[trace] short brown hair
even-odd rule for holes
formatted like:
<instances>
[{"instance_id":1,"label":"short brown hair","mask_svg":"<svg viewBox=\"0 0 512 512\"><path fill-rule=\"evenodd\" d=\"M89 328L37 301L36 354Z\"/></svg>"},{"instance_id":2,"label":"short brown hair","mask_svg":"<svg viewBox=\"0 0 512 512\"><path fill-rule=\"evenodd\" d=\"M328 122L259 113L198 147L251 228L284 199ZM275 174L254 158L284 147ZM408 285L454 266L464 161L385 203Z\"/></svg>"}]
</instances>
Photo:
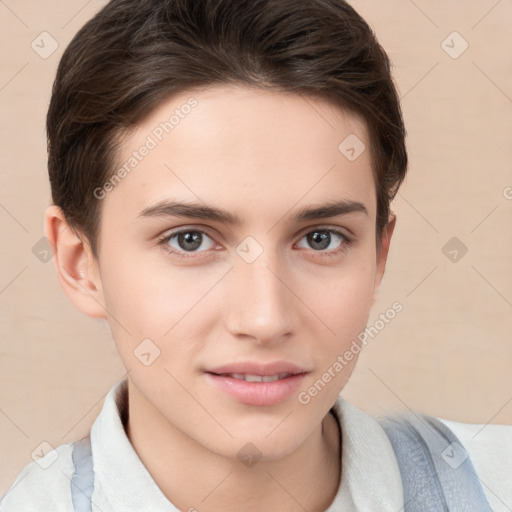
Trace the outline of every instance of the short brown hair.
<instances>
[{"instance_id":1,"label":"short brown hair","mask_svg":"<svg viewBox=\"0 0 512 512\"><path fill-rule=\"evenodd\" d=\"M362 117L368 126L377 199L376 233L379 242L390 212L390 204L405 176L407 167L406 136L398 95L391 75L389 59L369 26L353 8L343 0L112 0L79 31L64 52L57 71L47 118L48 164L53 203L61 208L69 224L77 233L85 235L96 258L101 206L93 191L104 184L115 171L116 142L121 134L141 121L161 102L172 94L195 87L227 83L235 83L324 98Z\"/></svg>"}]
</instances>

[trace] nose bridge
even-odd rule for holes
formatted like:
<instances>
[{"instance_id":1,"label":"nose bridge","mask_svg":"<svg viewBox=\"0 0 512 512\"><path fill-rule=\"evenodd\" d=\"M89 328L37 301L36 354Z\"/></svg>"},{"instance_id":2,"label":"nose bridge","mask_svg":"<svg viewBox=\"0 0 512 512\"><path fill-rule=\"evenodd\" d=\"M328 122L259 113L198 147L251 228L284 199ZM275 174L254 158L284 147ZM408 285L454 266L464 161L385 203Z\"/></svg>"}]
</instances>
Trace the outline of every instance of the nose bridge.
<instances>
[{"instance_id":1,"label":"nose bridge","mask_svg":"<svg viewBox=\"0 0 512 512\"><path fill-rule=\"evenodd\" d=\"M282 281L286 281L282 270L283 266L279 264L279 255L264 251L256 260L249 262L242 257L236 257L234 264L234 268L231 273L229 309L227 317L227 328L234 335L244 335L252 338L259 343L277 342L294 330L293 319L293 305L291 299L292 295Z\"/></svg>"}]
</instances>

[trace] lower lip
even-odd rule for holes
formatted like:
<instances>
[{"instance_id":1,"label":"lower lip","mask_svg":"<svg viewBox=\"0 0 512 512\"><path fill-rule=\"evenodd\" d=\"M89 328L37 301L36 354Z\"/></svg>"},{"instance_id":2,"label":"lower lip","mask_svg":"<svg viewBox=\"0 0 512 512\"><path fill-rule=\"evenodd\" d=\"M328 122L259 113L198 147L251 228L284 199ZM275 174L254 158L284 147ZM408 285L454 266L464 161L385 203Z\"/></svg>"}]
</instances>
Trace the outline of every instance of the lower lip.
<instances>
[{"instance_id":1,"label":"lower lip","mask_svg":"<svg viewBox=\"0 0 512 512\"><path fill-rule=\"evenodd\" d=\"M212 384L226 393L238 401L245 404L262 406L278 404L286 399L296 391L300 386L307 373L302 373L271 382L248 382L244 380L235 379L231 377L217 375L210 373L205 373L207 377Z\"/></svg>"}]
</instances>

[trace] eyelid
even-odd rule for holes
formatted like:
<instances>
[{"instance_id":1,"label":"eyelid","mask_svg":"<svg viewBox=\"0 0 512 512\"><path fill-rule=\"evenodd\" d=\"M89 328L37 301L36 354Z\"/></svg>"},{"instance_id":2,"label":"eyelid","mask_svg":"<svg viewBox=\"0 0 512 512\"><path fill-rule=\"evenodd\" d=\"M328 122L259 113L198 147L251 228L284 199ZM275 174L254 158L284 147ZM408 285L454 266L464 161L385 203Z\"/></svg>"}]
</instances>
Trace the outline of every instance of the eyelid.
<instances>
[{"instance_id":1,"label":"eyelid","mask_svg":"<svg viewBox=\"0 0 512 512\"><path fill-rule=\"evenodd\" d=\"M348 240L351 240L354 235L348 228L338 226L320 225L315 225L311 226L308 226L302 229L297 236L301 239L303 237L307 234L314 231L329 231L338 233ZM193 231L199 232L207 236L213 240L214 237L209 233L209 227L204 227L196 225L185 225L167 231L157 238L160 240L166 240L177 234L182 232Z\"/></svg>"},{"instance_id":2,"label":"eyelid","mask_svg":"<svg viewBox=\"0 0 512 512\"><path fill-rule=\"evenodd\" d=\"M171 239L180 233L193 232L201 233L203 235L209 238L214 244L218 245L214 237L211 236L205 228L188 226L182 226L166 232L157 238L157 245L165 250L169 254L182 259L196 258L200 255L209 255L210 251L215 249L208 249L200 251L193 251L189 252L181 250L177 250L169 245L168 244Z\"/></svg>"},{"instance_id":3,"label":"eyelid","mask_svg":"<svg viewBox=\"0 0 512 512\"><path fill-rule=\"evenodd\" d=\"M167 244L172 237L184 232L197 232L210 238L218 246L218 242L208 232L209 228L197 226L188 226L186 225L167 231L162 235L158 237L158 245L164 246L165 250L169 253L182 258L192 258L202 254L206 255L211 251L217 249L209 249L202 251L179 251L170 248ZM298 238L294 245L301 241L307 234L317 231L327 231L340 236L344 239L340 248L327 251L317 251L311 249L312 252L320 256L334 255L344 250L355 241L352 232L349 236L345 231L350 231L339 226L317 225L305 227L299 234Z\"/></svg>"},{"instance_id":4,"label":"eyelid","mask_svg":"<svg viewBox=\"0 0 512 512\"><path fill-rule=\"evenodd\" d=\"M209 231L210 228L198 226L179 226L181 227L174 228L170 230L165 231L162 235L158 236L158 241L167 240L171 238L171 237L179 234L185 232L198 232L203 234L207 236L213 240L213 238Z\"/></svg>"},{"instance_id":5,"label":"eyelid","mask_svg":"<svg viewBox=\"0 0 512 512\"><path fill-rule=\"evenodd\" d=\"M348 241L346 242L351 242L355 240L355 236L349 229L340 226L318 225L309 226L300 232L299 236L299 240L303 238L306 235L312 232L319 231L327 231L335 233L340 235Z\"/></svg>"}]
</instances>

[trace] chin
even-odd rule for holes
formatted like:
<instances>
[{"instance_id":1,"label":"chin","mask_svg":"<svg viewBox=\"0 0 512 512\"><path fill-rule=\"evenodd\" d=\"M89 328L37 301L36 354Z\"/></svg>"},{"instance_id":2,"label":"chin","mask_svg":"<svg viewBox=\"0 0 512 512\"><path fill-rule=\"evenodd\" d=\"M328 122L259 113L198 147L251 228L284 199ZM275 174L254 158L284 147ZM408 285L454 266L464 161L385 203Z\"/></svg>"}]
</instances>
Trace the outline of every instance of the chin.
<instances>
[{"instance_id":1,"label":"chin","mask_svg":"<svg viewBox=\"0 0 512 512\"><path fill-rule=\"evenodd\" d=\"M240 460L242 463L246 460L273 461L285 458L296 450L307 438L308 432L297 429L293 423L288 424L286 428L275 423L273 428L269 429L267 424L263 425L259 425L253 421L250 429L246 428L229 429L230 434L234 437L223 436L214 440L208 438L206 447L215 453L223 457Z\"/></svg>"}]
</instances>

